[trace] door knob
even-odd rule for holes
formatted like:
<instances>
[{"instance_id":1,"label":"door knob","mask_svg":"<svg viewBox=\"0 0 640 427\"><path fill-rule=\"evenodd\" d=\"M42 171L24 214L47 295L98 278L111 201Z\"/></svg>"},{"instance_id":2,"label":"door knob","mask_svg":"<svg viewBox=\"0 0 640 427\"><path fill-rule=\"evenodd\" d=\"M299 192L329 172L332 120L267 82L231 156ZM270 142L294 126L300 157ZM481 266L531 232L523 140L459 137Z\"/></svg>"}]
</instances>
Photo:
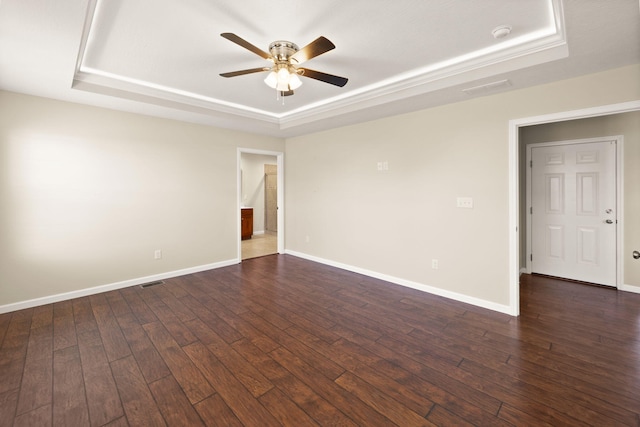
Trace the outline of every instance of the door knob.
<instances>
[{"instance_id":1,"label":"door knob","mask_svg":"<svg viewBox=\"0 0 640 427\"><path fill-rule=\"evenodd\" d=\"M609 219L608 219L604 221L606 222L605 223L609 224L613 224L613 220Z\"/></svg>"}]
</instances>

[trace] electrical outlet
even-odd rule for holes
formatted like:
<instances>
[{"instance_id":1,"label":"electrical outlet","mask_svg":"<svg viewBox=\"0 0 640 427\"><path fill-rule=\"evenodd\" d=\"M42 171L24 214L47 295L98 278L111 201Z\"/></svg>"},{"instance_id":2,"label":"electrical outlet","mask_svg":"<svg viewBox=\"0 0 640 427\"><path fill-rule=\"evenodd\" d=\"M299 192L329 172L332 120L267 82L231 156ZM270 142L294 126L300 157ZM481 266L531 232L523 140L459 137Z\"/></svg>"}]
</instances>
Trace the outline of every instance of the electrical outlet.
<instances>
[{"instance_id":1,"label":"electrical outlet","mask_svg":"<svg viewBox=\"0 0 640 427\"><path fill-rule=\"evenodd\" d=\"M457 207L460 208L469 208L467 209L473 208L473 198L469 197L458 197L457 200Z\"/></svg>"},{"instance_id":2,"label":"electrical outlet","mask_svg":"<svg viewBox=\"0 0 640 427\"><path fill-rule=\"evenodd\" d=\"M432 259L432 264L431 262L432 269L438 269L439 267L439 261L436 259Z\"/></svg>"},{"instance_id":3,"label":"electrical outlet","mask_svg":"<svg viewBox=\"0 0 640 427\"><path fill-rule=\"evenodd\" d=\"M377 162L377 170L380 171L388 171L389 169L388 161L379 161L381 162Z\"/></svg>"},{"instance_id":4,"label":"electrical outlet","mask_svg":"<svg viewBox=\"0 0 640 427\"><path fill-rule=\"evenodd\" d=\"M162 251L160 249L156 249L154 253L154 259L158 260L162 258Z\"/></svg>"}]
</instances>

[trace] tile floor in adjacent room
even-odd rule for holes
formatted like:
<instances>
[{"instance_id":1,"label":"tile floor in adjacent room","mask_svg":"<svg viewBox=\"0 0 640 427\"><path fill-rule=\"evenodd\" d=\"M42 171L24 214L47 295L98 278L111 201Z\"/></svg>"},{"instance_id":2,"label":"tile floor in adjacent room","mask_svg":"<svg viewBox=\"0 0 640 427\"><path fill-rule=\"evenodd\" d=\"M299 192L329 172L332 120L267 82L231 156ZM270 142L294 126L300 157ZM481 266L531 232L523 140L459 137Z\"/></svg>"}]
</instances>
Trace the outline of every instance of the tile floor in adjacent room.
<instances>
[{"instance_id":1,"label":"tile floor in adjacent room","mask_svg":"<svg viewBox=\"0 0 640 427\"><path fill-rule=\"evenodd\" d=\"M243 240L242 243L242 260L246 259L258 257L277 253L277 233L267 232L263 234L254 234L251 239Z\"/></svg>"}]
</instances>

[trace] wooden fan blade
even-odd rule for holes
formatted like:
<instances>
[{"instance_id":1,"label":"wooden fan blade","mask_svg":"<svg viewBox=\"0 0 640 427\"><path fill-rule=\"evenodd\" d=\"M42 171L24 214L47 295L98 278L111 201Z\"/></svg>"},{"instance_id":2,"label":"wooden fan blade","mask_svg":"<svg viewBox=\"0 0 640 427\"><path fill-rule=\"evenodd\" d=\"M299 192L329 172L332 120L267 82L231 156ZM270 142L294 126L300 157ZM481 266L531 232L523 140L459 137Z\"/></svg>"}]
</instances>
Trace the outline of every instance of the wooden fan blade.
<instances>
[{"instance_id":1,"label":"wooden fan blade","mask_svg":"<svg viewBox=\"0 0 640 427\"><path fill-rule=\"evenodd\" d=\"M260 72L268 71L271 69L267 67L260 67L262 68L257 68L241 70L232 72L222 73L221 72L220 76L225 77L233 77L248 74Z\"/></svg>"},{"instance_id":2,"label":"wooden fan blade","mask_svg":"<svg viewBox=\"0 0 640 427\"><path fill-rule=\"evenodd\" d=\"M280 91L280 95L283 96L290 96L294 94L294 91L292 90L288 90L290 91Z\"/></svg>"},{"instance_id":3,"label":"wooden fan blade","mask_svg":"<svg viewBox=\"0 0 640 427\"><path fill-rule=\"evenodd\" d=\"M309 60L335 48L334 44L326 38L321 36L315 40L307 45L291 56L291 60L299 64Z\"/></svg>"},{"instance_id":4,"label":"wooden fan blade","mask_svg":"<svg viewBox=\"0 0 640 427\"><path fill-rule=\"evenodd\" d=\"M265 59L269 60L271 59L271 55L233 33L221 33L220 35L230 41L237 44L242 47L260 56Z\"/></svg>"},{"instance_id":5,"label":"wooden fan blade","mask_svg":"<svg viewBox=\"0 0 640 427\"><path fill-rule=\"evenodd\" d=\"M346 78L321 72L305 68L300 68L297 70L302 71L302 76L307 77L321 81L341 87L345 86L349 79Z\"/></svg>"}]
</instances>

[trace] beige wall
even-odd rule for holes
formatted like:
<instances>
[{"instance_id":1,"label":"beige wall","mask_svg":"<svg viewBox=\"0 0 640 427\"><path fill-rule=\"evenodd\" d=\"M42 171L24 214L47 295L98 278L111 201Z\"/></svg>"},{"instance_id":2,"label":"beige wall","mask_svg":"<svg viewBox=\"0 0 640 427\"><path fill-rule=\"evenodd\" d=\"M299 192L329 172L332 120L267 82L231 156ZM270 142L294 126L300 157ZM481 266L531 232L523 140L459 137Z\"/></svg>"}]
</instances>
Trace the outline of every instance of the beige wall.
<instances>
[{"instance_id":1,"label":"beige wall","mask_svg":"<svg viewBox=\"0 0 640 427\"><path fill-rule=\"evenodd\" d=\"M286 140L286 246L288 250L463 295L504 306L509 305L508 222L508 128L509 120L636 100L640 99L640 67L633 66L532 88L505 93ZM456 209L457 196L474 197L474 209ZM390 170L379 172L376 165L387 160ZM431 269L431 259L439 259L439 270Z\"/></svg>"},{"instance_id":2,"label":"beige wall","mask_svg":"<svg viewBox=\"0 0 640 427\"><path fill-rule=\"evenodd\" d=\"M508 272L508 121L514 119L640 99L640 67L634 66L528 89L510 92L282 141L277 139L4 92L0 96L0 309L25 301L186 269L235 260L238 252L237 147L285 152L285 249L505 306L509 303ZM454 207L458 196L473 197L475 205L471 211ZM638 151L627 153L628 163L638 162ZM388 161L389 171L377 171L377 163ZM164 251L162 260L152 259L156 248ZM439 259L439 270L431 270L431 259Z\"/></svg>"},{"instance_id":3,"label":"beige wall","mask_svg":"<svg viewBox=\"0 0 640 427\"><path fill-rule=\"evenodd\" d=\"M239 239L237 232L237 146L282 151L285 145L281 139L266 137L85 106L6 92L0 92L0 249L0 307L14 303L108 284L237 259ZM162 249L162 260L154 260L155 249Z\"/></svg>"},{"instance_id":4,"label":"beige wall","mask_svg":"<svg viewBox=\"0 0 640 427\"><path fill-rule=\"evenodd\" d=\"M634 260L631 253L635 250L640 251L640 221L637 220L640 216L640 111L626 113L533 126L521 128L520 141L523 147L527 144L535 143L620 135L624 137L623 165L624 227L623 231L624 241L623 257L625 266L624 271L623 284L635 286L640 286L640 260ZM522 155L526 154L523 148ZM520 178L524 181L522 173Z\"/></svg>"}]
</instances>

